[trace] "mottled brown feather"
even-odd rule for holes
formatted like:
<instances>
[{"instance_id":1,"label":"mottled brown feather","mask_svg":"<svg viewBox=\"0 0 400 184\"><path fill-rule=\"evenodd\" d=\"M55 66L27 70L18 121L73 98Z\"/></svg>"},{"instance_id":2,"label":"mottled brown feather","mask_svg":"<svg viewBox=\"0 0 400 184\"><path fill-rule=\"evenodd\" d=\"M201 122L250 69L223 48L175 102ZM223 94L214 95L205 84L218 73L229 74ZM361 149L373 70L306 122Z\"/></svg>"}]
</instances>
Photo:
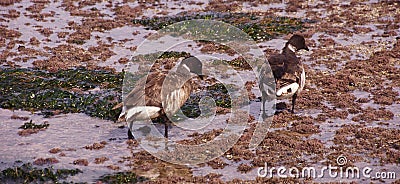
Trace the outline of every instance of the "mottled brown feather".
<instances>
[{"instance_id":1,"label":"mottled brown feather","mask_svg":"<svg viewBox=\"0 0 400 184\"><path fill-rule=\"evenodd\" d=\"M162 99L162 93L163 84L167 76L167 73L157 72L149 74L147 78L145 77L139 80L135 88L125 97L124 104L126 107L128 109L139 106L150 106L161 107L162 109L159 113L150 118L154 118L165 114L163 105L162 100L166 102L164 106L168 106L168 104L173 103L177 103L178 106L170 111L169 114L174 114L186 101L189 97L192 89L192 84L190 80L186 81L180 88L173 82L169 82L165 85L163 93L167 99ZM174 73L168 76L168 81L179 81L185 79L186 75L179 73ZM173 99L170 94L178 88L181 92L180 99ZM141 89L144 85L145 90Z\"/></svg>"},{"instance_id":2,"label":"mottled brown feather","mask_svg":"<svg viewBox=\"0 0 400 184\"><path fill-rule=\"evenodd\" d=\"M278 54L270 56L268 59L268 61L270 65L277 83L276 88L278 89L282 87L295 82L299 82L300 77L302 70L302 66L300 60L295 54L295 53L289 50L289 48L285 47L282 54Z\"/></svg>"}]
</instances>

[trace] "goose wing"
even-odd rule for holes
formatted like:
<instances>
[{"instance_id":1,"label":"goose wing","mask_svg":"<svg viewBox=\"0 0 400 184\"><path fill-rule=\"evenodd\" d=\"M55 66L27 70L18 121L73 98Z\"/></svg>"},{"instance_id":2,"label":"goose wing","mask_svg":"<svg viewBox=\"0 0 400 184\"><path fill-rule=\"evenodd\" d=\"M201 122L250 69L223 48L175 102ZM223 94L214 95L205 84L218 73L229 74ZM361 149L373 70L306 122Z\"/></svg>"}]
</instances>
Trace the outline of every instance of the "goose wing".
<instances>
[{"instance_id":1,"label":"goose wing","mask_svg":"<svg viewBox=\"0 0 400 184\"><path fill-rule=\"evenodd\" d=\"M172 115L176 113L184 104L190 96L190 94L192 90L192 85L194 85L192 81L189 76L183 75L178 73L174 73L177 75L171 75L167 76L164 82L164 86L161 93L161 96L163 104L163 108L164 112L168 115Z\"/></svg>"},{"instance_id":2,"label":"goose wing","mask_svg":"<svg viewBox=\"0 0 400 184\"><path fill-rule=\"evenodd\" d=\"M278 79L280 79L283 75L285 72L284 64L286 61L287 60L285 55L281 54L277 54L275 55L271 55L268 59L269 64L273 73L275 78Z\"/></svg>"},{"instance_id":3,"label":"goose wing","mask_svg":"<svg viewBox=\"0 0 400 184\"><path fill-rule=\"evenodd\" d=\"M136 87L127 95L124 101L124 105L128 108L139 106L152 106L161 107L161 100L160 95L162 86L162 82L163 82L165 78L165 74L164 74L160 72L156 72L152 73L146 77L141 78L137 83Z\"/></svg>"}]
</instances>

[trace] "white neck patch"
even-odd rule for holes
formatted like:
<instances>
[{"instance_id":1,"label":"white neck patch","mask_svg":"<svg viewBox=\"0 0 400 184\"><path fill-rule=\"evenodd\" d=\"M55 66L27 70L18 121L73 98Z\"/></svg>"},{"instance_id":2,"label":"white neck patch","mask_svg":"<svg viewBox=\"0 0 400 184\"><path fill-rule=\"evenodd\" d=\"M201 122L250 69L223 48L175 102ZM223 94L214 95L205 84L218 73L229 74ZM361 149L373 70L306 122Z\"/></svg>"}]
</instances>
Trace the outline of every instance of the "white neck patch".
<instances>
[{"instance_id":1,"label":"white neck patch","mask_svg":"<svg viewBox=\"0 0 400 184\"><path fill-rule=\"evenodd\" d=\"M183 64L182 67L183 67L189 72L190 72L190 68L185 64Z\"/></svg>"},{"instance_id":2,"label":"white neck patch","mask_svg":"<svg viewBox=\"0 0 400 184\"><path fill-rule=\"evenodd\" d=\"M288 44L288 48L293 52L296 52L296 47L291 44Z\"/></svg>"}]
</instances>

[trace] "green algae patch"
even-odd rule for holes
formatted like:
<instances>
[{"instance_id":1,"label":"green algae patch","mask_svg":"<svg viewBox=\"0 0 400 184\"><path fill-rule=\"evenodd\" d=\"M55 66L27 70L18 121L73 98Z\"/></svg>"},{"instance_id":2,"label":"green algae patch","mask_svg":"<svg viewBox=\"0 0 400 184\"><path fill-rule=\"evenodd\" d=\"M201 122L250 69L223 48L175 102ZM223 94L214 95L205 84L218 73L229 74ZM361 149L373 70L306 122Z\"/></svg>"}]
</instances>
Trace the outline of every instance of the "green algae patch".
<instances>
[{"instance_id":1,"label":"green algae patch","mask_svg":"<svg viewBox=\"0 0 400 184\"><path fill-rule=\"evenodd\" d=\"M77 174L82 173L82 171L78 169L54 169L51 167L43 168L39 168L33 167L31 163L26 163L21 166L17 167L8 168L0 172L0 181L6 183L46 183L50 182L55 183L63 183L59 180L64 180L68 178L68 176L73 176Z\"/></svg>"},{"instance_id":2,"label":"green algae patch","mask_svg":"<svg viewBox=\"0 0 400 184\"><path fill-rule=\"evenodd\" d=\"M60 70L53 73L35 69L25 69L3 68L0 71L0 107L7 109L20 109L30 111L41 111L44 115L49 116L60 113L84 113L90 116L111 120L115 120L120 111L111 109L121 100L121 94L123 73L115 73L110 71L100 70L89 70L82 68L64 70Z\"/></svg>"},{"instance_id":3,"label":"green algae patch","mask_svg":"<svg viewBox=\"0 0 400 184\"><path fill-rule=\"evenodd\" d=\"M207 89L208 91L214 99L216 104L216 106L226 108L231 108L231 98L228 89L232 87L231 85L225 85L221 83L218 83L211 86L208 86Z\"/></svg>"},{"instance_id":4,"label":"green algae patch","mask_svg":"<svg viewBox=\"0 0 400 184\"><path fill-rule=\"evenodd\" d=\"M30 121L25 123L20 127L18 128L21 129L25 129L23 130L30 129L44 129L48 128L49 124L45 122L41 124L36 124L32 122L32 120L30 120Z\"/></svg>"},{"instance_id":5,"label":"green algae patch","mask_svg":"<svg viewBox=\"0 0 400 184\"><path fill-rule=\"evenodd\" d=\"M252 70L252 68L248 63L243 57L239 57L232 60L228 61L225 61L230 65L234 67L236 68L234 69L250 70Z\"/></svg>"},{"instance_id":6,"label":"green algae patch","mask_svg":"<svg viewBox=\"0 0 400 184\"><path fill-rule=\"evenodd\" d=\"M100 178L99 181L106 183L114 183L118 184L129 183L135 183L142 182L148 180L144 177L138 176L134 173L132 172L120 172L110 175L105 175Z\"/></svg>"},{"instance_id":7,"label":"green algae patch","mask_svg":"<svg viewBox=\"0 0 400 184\"><path fill-rule=\"evenodd\" d=\"M253 69L243 57L239 57L231 60L213 60L211 63L211 64L216 66L221 65L227 65L231 66L236 70L251 70Z\"/></svg>"},{"instance_id":8,"label":"green algae patch","mask_svg":"<svg viewBox=\"0 0 400 184\"><path fill-rule=\"evenodd\" d=\"M276 36L284 34L292 33L299 30L303 29L303 23L309 20L303 20L294 18L284 17L279 17L260 14L250 13L225 13L208 12L204 13L195 13L183 15L183 14L178 15L174 16L158 17L142 19L134 19L133 23L145 26L147 29L158 30L163 29L172 24L183 21L197 19L202 19L220 21L230 24L237 27L251 36L254 40L259 41L263 41L271 39ZM226 30L226 32L219 34L231 35L231 30Z\"/></svg>"},{"instance_id":9,"label":"green algae patch","mask_svg":"<svg viewBox=\"0 0 400 184\"><path fill-rule=\"evenodd\" d=\"M231 85L226 85L219 83L217 83L207 87L206 90L191 95L189 98L181 108L183 114L188 117L191 118L195 118L199 117L202 112L199 105L200 101L202 98L207 96L213 99L217 107L227 108L231 108L231 99L230 95L228 91L229 88L235 88ZM206 108L205 110L205 114L209 113Z\"/></svg>"},{"instance_id":10,"label":"green algae patch","mask_svg":"<svg viewBox=\"0 0 400 184\"><path fill-rule=\"evenodd\" d=\"M23 136L28 136L32 134L38 133L40 131L46 130L49 126L49 125L46 121L41 124L36 124L32 122L32 120L28 121L30 122L26 122L21 126L18 128L23 130L18 131L18 135Z\"/></svg>"},{"instance_id":11,"label":"green algae patch","mask_svg":"<svg viewBox=\"0 0 400 184\"><path fill-rule=\"evenodd\" d=\"M172 58L178 58L182 57L186 58L191 56L190 53L184 52L168 51L166 51L162 53L159 57L159 59Z\"/></svg>"}]
</instances>

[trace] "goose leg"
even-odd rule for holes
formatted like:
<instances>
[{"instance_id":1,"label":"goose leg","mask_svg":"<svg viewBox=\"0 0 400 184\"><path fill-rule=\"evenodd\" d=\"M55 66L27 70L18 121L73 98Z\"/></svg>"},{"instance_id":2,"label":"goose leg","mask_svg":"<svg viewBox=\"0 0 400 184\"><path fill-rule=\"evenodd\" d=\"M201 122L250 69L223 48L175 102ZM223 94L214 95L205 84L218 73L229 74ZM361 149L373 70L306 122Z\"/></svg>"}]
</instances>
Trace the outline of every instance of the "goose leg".
<instances>
[{"instance_id":1,"label":"goose leg","mask_svg":"<svg viewBox=\"0 0 400 184\"><path fill-rule=\"evenodd\" d=\"M134 139L134 137L130 129L128 131L128 139Z\"/></svg>"},{"instance_id":2,"label":"goose leg","mask_svg":"<svg viewBox=\"0 0 400 184\"><path fill-rule=\"evenodd\" d=\"M164 129L165 127L164 137L165 135L166 140L165 138L164 147L166 152L167 151L169 150L168 146L168 120L167 123L166 121L164 125L165 125Z\"/></svg>"},{"instance_id":3,"label":"goose leg","mask_svg":"<svg viewBox=\"0 0 400 184\"><path fill-rule=\"evenodd\" d=\"M165 130L164 134L165 138L168 138L168 122L165 122L164 126L165 125L164 129L165 127L164 132Z\"/></svg>"},{"instance_id":4,"label":"goose leg","mask_svg":"<svg viewBox=\"0 0 400 184\"><path fill-rule=\"evenodd\" d=\"M134 139L134 137L131 131L132 125L133 122L130 122L128 129L128 139Z\"/></svg>"},{"instance_id":5,"label":"goose leg","mask_svg":"<svg viewBox=\"0 0 400 184\"><path fill-rule=\"evenodd\" d=\"M297 97L297 93L295 93L292 97L292 108L291 112L294 113L295 102Z\"/></svg>"},{"instance_id":6,"label":"goose leg","mask_svg":"<svg viewBox=\"0 0 400 184\"><path fill-rule=\"evenodd\" d=\"M263 110L262 114L262 118L266 118L265 107L266 98L264 94L262 94L262 109L263 107L262 112Z\"/></svg>"}]
</instances>

